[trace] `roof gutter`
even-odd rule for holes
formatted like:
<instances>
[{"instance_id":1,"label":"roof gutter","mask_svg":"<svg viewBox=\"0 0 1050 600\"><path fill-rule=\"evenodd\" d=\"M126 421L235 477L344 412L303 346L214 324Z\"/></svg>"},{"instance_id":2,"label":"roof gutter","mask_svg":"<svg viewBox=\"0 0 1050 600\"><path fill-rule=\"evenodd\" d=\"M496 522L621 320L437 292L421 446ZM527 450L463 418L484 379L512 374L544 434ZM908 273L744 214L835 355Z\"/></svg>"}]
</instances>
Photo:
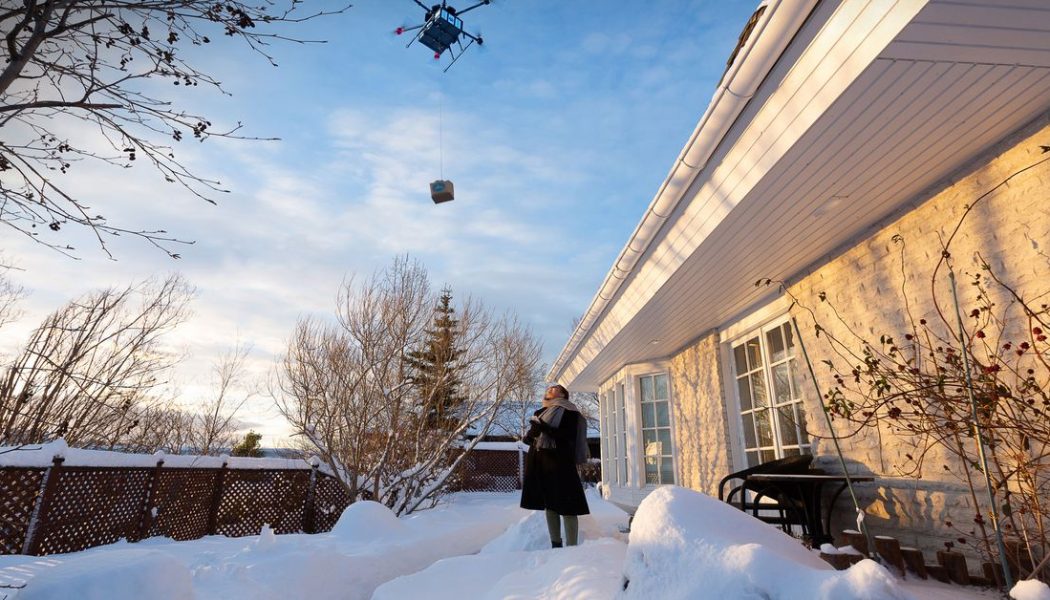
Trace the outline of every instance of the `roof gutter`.
<instances>
[{"instance_id":1,"label":"roof gutter","mask_svg":"<svg viewBox=\"0 0 1050 600\"><path fill-rule=\"evenodd\" d=\"M549 372L548 377L551 381L559 380L570 361L613 300L683 198L686 191L707 165L708 161L819 0L763 0L758 9L763 11L720 82L709 105L629 240L618 256L586 312Z\"/></svg>"}]
</instances>

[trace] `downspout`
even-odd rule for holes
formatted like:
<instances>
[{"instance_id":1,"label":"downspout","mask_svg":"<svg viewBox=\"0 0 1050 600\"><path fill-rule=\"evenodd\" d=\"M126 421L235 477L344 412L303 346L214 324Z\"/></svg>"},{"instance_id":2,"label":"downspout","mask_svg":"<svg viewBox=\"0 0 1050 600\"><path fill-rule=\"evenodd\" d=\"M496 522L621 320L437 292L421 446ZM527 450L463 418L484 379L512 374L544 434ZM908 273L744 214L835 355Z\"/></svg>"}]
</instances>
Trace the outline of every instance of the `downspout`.
<instances>
[{"instance_id":1,"label":"downspout","mask_svg":"<svg viewBox=\"0 0 1050 600\"><path fill-rule=\"evenodd\" d=\"M561 376L571 356L575 355L596 322L603 314L641 258L650 247L668 219L682 201L687 190L707 165L708 161L819 0L764 0L756 10L765 8L730 67L723 76L709 105L629 240L618 256L586 312L548 374L548 379L555 382Z\"/></svg>"}]
</instances>

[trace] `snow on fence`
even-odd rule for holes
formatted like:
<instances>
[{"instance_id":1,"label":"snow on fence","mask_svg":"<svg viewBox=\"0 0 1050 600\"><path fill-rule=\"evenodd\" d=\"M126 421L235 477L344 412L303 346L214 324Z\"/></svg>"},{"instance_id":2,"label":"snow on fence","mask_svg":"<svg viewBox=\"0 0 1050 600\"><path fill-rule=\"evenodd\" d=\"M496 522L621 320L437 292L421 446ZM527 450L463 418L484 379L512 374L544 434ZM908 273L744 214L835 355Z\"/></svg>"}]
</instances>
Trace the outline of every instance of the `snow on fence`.
<instances>
[{"instance_id":1,"label":"snow on fence","mask_svg":"<svg viewBox=\"0 0 1050 600\"><path fill-rule=\"evenodd\" d=\"M42 555L72 552L125 539L132 542L158 535L184 541L217 534L233 537L258 534L263 524L269 524L277 533L329 531L349 501L345 491L334 477L301 460L229 459L156 455L150 468L139 464L146 456L73 450L57 453L46 467L38 463L45 454L16 452L3 457L0 467L0 553ZM203 463L219 466L188 466Z\"/></svg>"}]
</instances>

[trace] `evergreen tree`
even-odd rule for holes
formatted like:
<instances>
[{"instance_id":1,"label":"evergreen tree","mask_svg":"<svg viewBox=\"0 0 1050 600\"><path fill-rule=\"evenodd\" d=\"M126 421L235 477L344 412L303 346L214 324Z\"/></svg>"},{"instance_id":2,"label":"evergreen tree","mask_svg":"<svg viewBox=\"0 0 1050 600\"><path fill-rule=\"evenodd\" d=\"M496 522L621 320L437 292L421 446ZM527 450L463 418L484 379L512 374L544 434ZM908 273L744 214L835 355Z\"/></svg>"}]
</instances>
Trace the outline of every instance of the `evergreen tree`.
<instances>
[{"instance_id":1,"label":"evergreen tree","mask_svg":"<svg viewBox=\"0 0 1050 600\"><path fill-rule=\"evenodd\" d=\"M459 376L462 366L458 361L461 351L458 346L458 321L455 317L451 289L446 287L442 291L434 311L432 327L426 330L426 338L421 348L408 353L407 361L410 380L417 392L423 418L430 427L448 429L456 420L456 410L466 400L459 392L461 381Z\"/></svg>"},{"instance_id":2,"label":"evergreen tree","mask_svg":"<svg viewBox=\"0 0 1050 600\"><path fill-rule=\"evenodd\" d=\"M261 434L250 431L245 435L244 439L232 448L231 455L241 457L263 457L260 446Z\"/></svg>"}]
</instances>

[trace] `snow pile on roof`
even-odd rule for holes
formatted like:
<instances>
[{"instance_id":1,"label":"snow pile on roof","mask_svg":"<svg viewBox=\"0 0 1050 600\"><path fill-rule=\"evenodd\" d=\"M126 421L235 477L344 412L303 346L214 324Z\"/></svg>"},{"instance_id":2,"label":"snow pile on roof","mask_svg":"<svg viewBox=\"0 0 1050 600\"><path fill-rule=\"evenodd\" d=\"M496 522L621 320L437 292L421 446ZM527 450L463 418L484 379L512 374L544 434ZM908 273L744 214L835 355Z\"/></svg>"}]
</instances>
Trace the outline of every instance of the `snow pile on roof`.
<instances>
[{"instance_id":1,"label":"snow pile on roof","mask_svg":"<svg viewBox=\"0 0 1050 600\"><path fill-rule=\"evenodd\" d=\"M476 444L473 449L477 451L528 451L529 446L519 441L481 441Z\"/></svg>"},{"instance_id":2,"label":"snow pile on roof","mask_svg":"<svg viewBox=\"0 0 1050 600\"><path fill-rule=\"evenodd\" d=\"M641 503L633 521L624 572L629 582L625 597L630 598L764 598L770 600L835 600L845 598L860 600L901 600L909 597L889 572L872 560L863 560L845 571L836 571L791 537L714 498L682 488L667 486L656 490Z\"/></svg>"},{"instance_id":3,"label":"snow pile on roof","mask_svg":"<svg viewBox=\"0 0 1050 600\"><path fill-rule=\"evenodd\" d=\"M56 600L65 598L83 600L135 600L148 597L153 600L191 600L195 598L190 570L179 560L162 552L152 550L128 548L101 553L78 555L42 572L18 596L18 600Z\"/></svg>"},{"instance_id":4,"label":"snow pile on roof","mask_svg":"<svg viewBox=\"0 0 1050 600\"><path fill-rule=\"evenodd\" d=\"M63 458L63 466L82 466L148 468L155 467L160 460L164 460L164 468L220 468L225 463L232 469L308 469L312 466L308 460L296 458L266 458L183 455L159 452L152 454L136 454L110 451L70 448L63 438L51 442L13 447L0 447L0 467L26 467L45 468L51 466L54 458ZM322 464L321 470L327 470Z\"/></svg>"},{"instance_id":5,"label":"snow pile on roof","mask_svg":"<svg viewBox=\"0 0 1050 600\"><path fill-rule=\"evenodd\" d=\"M518 551L530 551L550 548L550 541L544 513L540 511L532 511L520 521L506 530L503 534L491 541L481 550L481 554ZM580 534L580 542L607 537L626 539L621 531L626 530L629 515L616 506L606 501L592 488L588 488L585 493L591 514L580 516L579 520Z\"/></svg>"},{"instance_id":6,"label":"snow pile on roof","mask_svg":"<svg viewBox=\"0 0 1050 600\"><path fill-rule=\"evenodd\" d=\"M1010 598L1017 600L1050 600L1050 588L1045 583L1035 580L1019 581L1010 591Z\"/></svg>"}]
</instances>

